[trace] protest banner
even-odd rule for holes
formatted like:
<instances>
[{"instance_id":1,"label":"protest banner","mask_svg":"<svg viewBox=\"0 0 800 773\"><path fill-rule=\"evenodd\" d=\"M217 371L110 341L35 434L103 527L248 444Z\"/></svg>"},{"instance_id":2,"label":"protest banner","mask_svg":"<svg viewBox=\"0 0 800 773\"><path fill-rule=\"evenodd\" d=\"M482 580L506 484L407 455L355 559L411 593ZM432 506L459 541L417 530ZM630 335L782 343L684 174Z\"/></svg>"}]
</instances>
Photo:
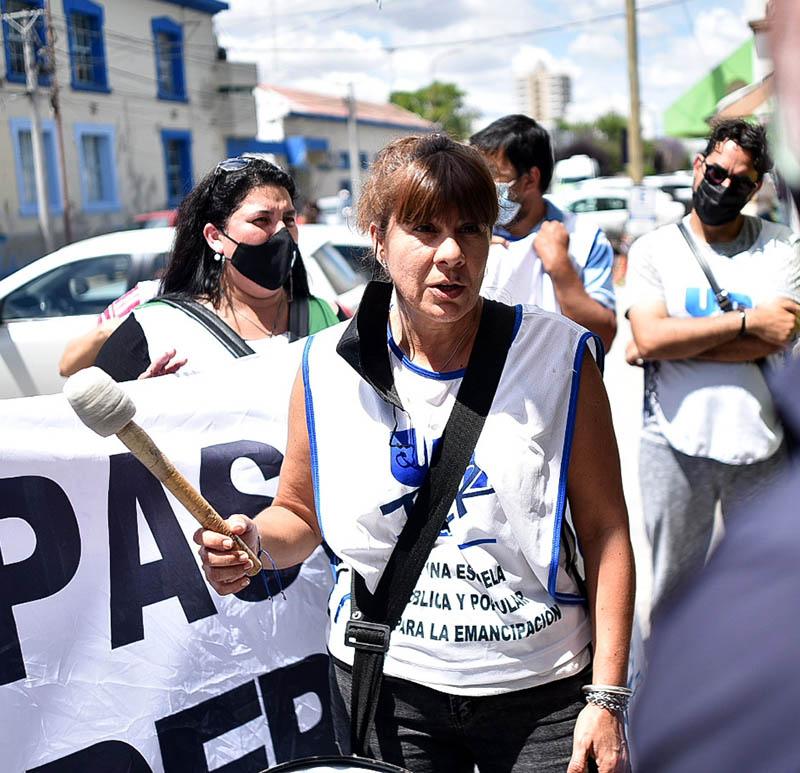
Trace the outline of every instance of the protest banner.
<instances>
[{"instance_id":1,"label":"protest banner","mask_svg":"<svg viewBox=\"0 0 800 773\"><path fill-rule=\"evenodd\" d=\"M288 759L335 752L327 684L326 603L331 584L329 561L321 549L300 567L263 575L237 596L220 597L206 584L192 538L198 524L115 437L102 438L83 426L62 395L0 401L0 721L4 771L129 771L138 773L186 771L258 771ZM289 346L266 357L232 361L226 372L182 378L168 377L124 385L137 407L136 419L199 492L224 516L237 512L255 514L274 497L285 444L288 398L303 347Z\"/></svg>"}]
</instances>

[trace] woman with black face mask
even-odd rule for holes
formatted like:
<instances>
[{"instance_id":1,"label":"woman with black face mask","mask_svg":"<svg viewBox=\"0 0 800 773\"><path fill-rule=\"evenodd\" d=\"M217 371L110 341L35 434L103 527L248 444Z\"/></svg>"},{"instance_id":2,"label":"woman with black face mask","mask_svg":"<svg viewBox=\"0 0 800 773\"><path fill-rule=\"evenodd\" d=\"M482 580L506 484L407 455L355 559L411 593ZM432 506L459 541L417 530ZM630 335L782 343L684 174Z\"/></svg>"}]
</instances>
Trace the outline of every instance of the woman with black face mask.
<instances>
[{"instance_id":1,"label":"woman with black face mask","mask_svg":"<svg viewBox=\"0 0 800 773\"><path fill-rule=\"evenodd\" d=\"M173 251L160 286L160 295L131 314L102 347L95 363L119 381L180 372L184 375L222 365L229 359L302 337L338 322L342 315L327 302L310 295L306 271L297 247L294 199L296 186L290 176L276 165L250 156L224 160L189 193L179 207Z\"/></svg>"}]
</instances>

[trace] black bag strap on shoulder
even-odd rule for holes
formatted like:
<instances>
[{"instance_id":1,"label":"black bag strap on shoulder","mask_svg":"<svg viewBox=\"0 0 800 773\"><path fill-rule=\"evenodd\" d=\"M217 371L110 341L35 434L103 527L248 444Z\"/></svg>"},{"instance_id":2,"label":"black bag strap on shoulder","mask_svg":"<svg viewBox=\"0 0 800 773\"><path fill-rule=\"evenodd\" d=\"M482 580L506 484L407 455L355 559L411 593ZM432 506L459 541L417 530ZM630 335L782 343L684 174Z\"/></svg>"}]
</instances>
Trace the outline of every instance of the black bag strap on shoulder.
<instances>
[{"instance_id":1,"label":"black bag strap on shoulder","mask_svg":"<svg viewBox=\"0 0 800 773\"><path fill-rule=\"evenodd\" d=\"M352 678L351 714L351 752L365 755L369 730L374 719L391 632L399 621L453 502L492 403L513 337L516 317L515 308L485 299L481 320L471 356L451 413L423 484L419 490L411 512L373 595L369 592L362 578L354 570L351 600L351 618L346 627L344 643L355 648Z\"/></svg>"},{"instance_id":2,"label":"black bag strap on shoulder","mask_svg":"<svg viewBox=\"0 0 800 773\"><path fill-rule=\"evenodd\" d=\"M733 303L727 290L720 287L715 278L707 261L698 249L693 238L688 231L682 220L677 226L690 248L695 258L703 271L721 309L725 312L734 310Z\"/></svg>"},{"instance_id":3,"label":"black bag strap on shoulder","mask_svg":"<svg viewBox=\"0 0 800 773\"><path fill-rule=\"evenodd\" d=\"M289 306L289 342L294 341L308 336L309 332L309 300L307 296L293 298Z\"/></svg>"},{"instance_id":4,"label":"black bag strap on shoulder","mask_svg":"<svg viewBox=\"0 0 800 773\"><path fill-rule=\"evenodd\" d=\"M255 352L244 339L214 313L200 303L190 299L173 296L160 296L152 300L175 307L183 311L202 325L235 357L247 356Z\"/></svg>"}]
</instances>

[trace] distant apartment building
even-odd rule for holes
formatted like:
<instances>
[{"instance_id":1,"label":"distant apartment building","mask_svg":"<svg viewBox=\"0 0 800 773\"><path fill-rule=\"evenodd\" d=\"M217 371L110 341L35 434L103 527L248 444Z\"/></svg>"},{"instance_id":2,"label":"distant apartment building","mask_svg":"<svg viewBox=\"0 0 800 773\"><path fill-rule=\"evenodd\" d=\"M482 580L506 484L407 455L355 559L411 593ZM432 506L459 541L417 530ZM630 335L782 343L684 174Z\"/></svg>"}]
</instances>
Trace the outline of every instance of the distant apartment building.
<instances>
[{"instance_id":1,"label":"distant apartment building","mask_svg":"<svg viewBox=\"0 0 800 773\"><path fill-rule=\"evenodd\" d=\"M550 72L541 61L532 71L516 77L516 87L517 105L519 111L533 118L549 128L553 127L558 120L565 117L567 106L571 98L571 80L569 75Z\"/></svg>"},{"instance_id":2,"label":"distant apartment building","mask_svg":"<svg viewBox=\"0 0 800 773\"><path fill-rule=\"evenodd\" d=\"M285 87L265 84L255 90L258 120L258 138L261 142L250 149L273 153L279 163L285 163L292 173L304 198L311 200L334 195L351 187L348 127L348 100L342 97L313 93ZM391 140L401 136L433 131L432 123L396 105L388 103L373 103L355 100L359 172L362 178L379 150Z\"/></svg>"},{"instance_id":3,"label":"distant apartment building","mask_svg":"<svg viewBox=\"0 0 800 773\"><path fill-rule=\"evenodd\" d=\"M192 185L235 147L256 134L256 112L252 91L258 82L256 64L229 63L217 43L212 24L213 15L229 6L216 0L49 0L55 43L55 69L43 68L39 76L39 98L51 224L57 246L64 243L62 168L65 179L74 239L129 226L137 213L174 208ZM6 19L2 25L5 70L0 85L0 164L8 172L0 196L0 273L45 252L40 230L31 138L31 105L26 93L22 35ZM63 163L50 99L52 78L56 77L60 93ZM4 13L44 8L44 0L0 0L0 10ZM48 62L44 18L37 22L36 53L39 63Z\"/></svg>"}]
</instances>

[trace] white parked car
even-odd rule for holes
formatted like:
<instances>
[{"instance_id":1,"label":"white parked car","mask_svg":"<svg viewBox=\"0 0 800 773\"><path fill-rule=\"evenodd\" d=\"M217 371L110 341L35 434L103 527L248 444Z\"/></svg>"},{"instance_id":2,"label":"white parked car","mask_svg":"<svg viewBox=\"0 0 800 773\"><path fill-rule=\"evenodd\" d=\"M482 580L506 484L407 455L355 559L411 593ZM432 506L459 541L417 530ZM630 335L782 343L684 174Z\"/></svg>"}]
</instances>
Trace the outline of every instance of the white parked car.
<instances>
[{"instance_id":1,"label":"white parked car","mask_svg":"<svg viewBox=\"0 0 800 773\"><path fill-rule=\"evenodd\" d=\"M631 186L621 184L602 186L596 184L585 185L566 191L562 191L548 196L558 206L589 220L604 231L613 244L621 239L628 217L629 201L631 194ZM684 205L674 199L667 193L659 189L655 193L655 202L656 226L677 222L685 213Z\"/></svg>"},{"instance_id":2,"label":"white parked car","mask_svg":"<svg viewBox=\"0 0 800 773\"><path fill-rule=\"evenodd\" d=\"M68 340L87 331L95 324L99 313L138 282L154 278L165 265L173 239L174 228L162 227L110 233L74 243L29 264L0 281L0 399L59 392L65 380L58 374L58 362ZM351 268L350 264L333 244L360 250L369 242L344 227L302 225L299 230L299 246L305 262L312 292L322 298L339 302L349 310L355 310L363 290L364 278Z\"/></svg>"}]
</instances>

